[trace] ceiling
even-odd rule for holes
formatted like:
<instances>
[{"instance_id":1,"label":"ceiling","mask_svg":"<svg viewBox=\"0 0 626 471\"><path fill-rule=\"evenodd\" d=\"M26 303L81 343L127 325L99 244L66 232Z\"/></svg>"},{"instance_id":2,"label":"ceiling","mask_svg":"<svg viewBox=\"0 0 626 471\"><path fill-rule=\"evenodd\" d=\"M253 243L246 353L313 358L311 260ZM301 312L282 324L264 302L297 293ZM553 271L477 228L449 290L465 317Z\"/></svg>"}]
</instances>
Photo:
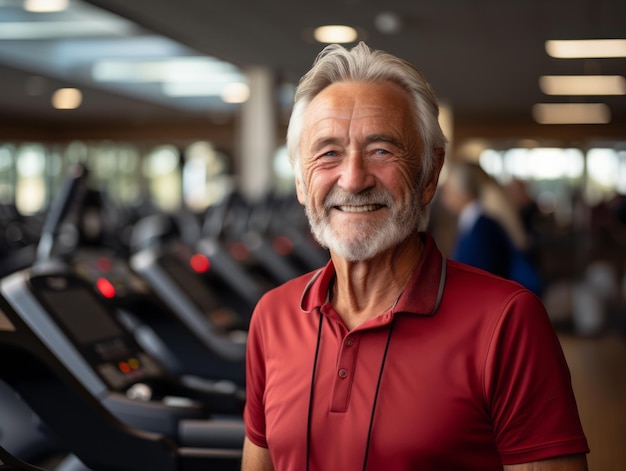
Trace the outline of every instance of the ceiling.
<instances>
[{"instance_id":1,"label":"ceiling","mask_svg":"<svg viewBox=\"0 0 626 471\"><path fill-rule=\"evenodd\" d=\"M491 125L533 125L531 106L536 103L583 101L608 103L612 114L611 128L626 131L626 96L604 97L548 97L539 90L538 80L541 75L594 74L626 74L626 59L552 59L545 53L544 42L551 39L626 38L626 2L619 0L448 0L427 1L407 0L272 0L230 0L221 2L202 0L90 0L89 4L114 12L140 26L127 25L131 34L160 34L177 42L183 54L206 54L229 62L241 68L262 65L271 69L280 83L295 83L309 67L322 46L312 40L312 28L324 24L345 24L357 27L368 45L407 58L425 73L443 103L448 104L457 122ZM131 90L105 88L92 81L86 80L80 70L69 65L45 69L43 60L28 63L21 61L23 48L45 50L50 40L0 40L0 123L11 120L51 123L114 121L118 123L151 121L160 118L174 120L197 116L217 116L236 112L236 106L228 107L193 100L195 107L181 106L141 94L141 86ZM84 92L83 104L78 110L62 111L51 109L49 95L60 86L79 86ZM380 32L375 25L378 14L392 12L401 19L401 30L391 34ZM3 7L14 6L18 0L0 0L0 16ZM84 52L88 57L91 38L82 40ZM125 48L121 47L110 54L123 54Z\"/></svg>"}]
</instances>

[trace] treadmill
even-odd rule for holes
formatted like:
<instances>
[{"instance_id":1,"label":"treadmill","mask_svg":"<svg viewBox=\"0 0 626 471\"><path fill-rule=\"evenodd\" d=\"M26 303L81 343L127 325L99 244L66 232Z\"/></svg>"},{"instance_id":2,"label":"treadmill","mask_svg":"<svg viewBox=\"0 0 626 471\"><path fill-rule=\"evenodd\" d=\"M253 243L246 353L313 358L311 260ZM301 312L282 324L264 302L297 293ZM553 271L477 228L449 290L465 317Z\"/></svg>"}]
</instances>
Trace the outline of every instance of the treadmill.
<instances>
[{"instance_id":1,"label":"treadmill","mask_svg":"<svg viewBox=\"0 0 626 471\"><path fill-rule=\"evenodd\" d=\"M16 391L47 425L71 453L69 462L79 465L69 469L104 471L200 471L240 470L241 447L224 446L225 425L213 440L201 440L183 445L161 434L140 430L119 420L104 403L104 398L113 394L103 389L95 395L96 388L103 387L104 382L87 369L88 365L77 357L77 346L70 342L50 348L62 337L60 329L53 328L45 322L41 325L33 324L34 318L19 316L6 299L0 298L0 356L4 361L0 362L0 378ZM3 452L0 458L9 469L40 471ZM114 341L115 346L105 354L112 360L101 364L114 363L115 353L122 345ZM136 369L134 375L145 375L147 364ZM211 446L198 446L200 441L211 442ZM108 333L113 333L113 328L109 325ZM86 334L89 329L85 328L80 335ZM68 356L58 356L63 350Z\"/></svg>"},{"instance_id":2,"label":"treadmill","mask_svg":"<svg viewBox=\"0 0 626 471\"><path fill-rule=\"evenodd\" d=\"M138 429L164 435L181 446L219 447L237 449L243 444L242 399L231 390L222 390L198 378L193 384L185 384L177 377L170 375L158 361L142 348L89 283L74 273L62 259L51 256L58 228L83 186L86 169L77 165L50 211L45 223L37 253L38 261L33 267L19 271L0 280L0 299L11 324L15 325L15 319L19 319L48 350L49 354L58 359L91 396L122 422ZM238 410L236 414L220 416L220 412Z\"/></svg>"},{"instance_id":3,"label":"treadmill","mask_svg":"<svg viewBox=\"0 0 626 471\"><path fill-rule=\"evenodd\" d=\"M206 380L214 381L216 387L236 389L243 402L245 378L245 347L247 323L242 317L250 317L251 306L245 305L246 314L238 315L244 308L234 305L232 301L242 303L243 298L235 293L229 294L217 276L205 281L202 275L185 266L185 262L193 258L196 268L203 266L193 254L186 257L182 250L163 258L163 263L177 282L173 290L152 281L163 277L158 265L154 270L144 264L141 272L132 269L123 249L120 255L114 242L103 243L113 238L113 234L122 233L124 229L112 229L113 225L100 222L95 229L89 226L90 221L103 216L105 198L92 189L83 197L87 172L79 172L65 180L74 193L64 192L55 201L55 206L63 208L72 217L64 216L61 210L51 213L50 219L56 222L44 226L42 240L51 240L48 245L56 246L54 256L62 261L79 276L87 280L116 316L133 335L142 348L162 365L168 372L194 384ZM148 234L142 240L153 240L163 231L162 224L146 224L151 221L169 221L173 216L159 214L143 219L137 232ZM82 243L73 243L63 247L63 237L54 236L54 231L72 228ZM44 246L37 256L40 263L52 258L51 251ZM141 260L151 256L144 251ZM63 219L76 221L62 224Z\"/></svg>"},{"instance_id":4,"label":"treadmill","mask_svg":"<svg viewBox=\"0 0 626 471\"><path fill-rule=\"evenodd\" d=\"M189 385L170 375L153 357L146 353L85 281L67 270L61 265L53 268L49 266L30 269L16 273L0 281L0 296L5 304L5 311L18 316L47 347L50 353L59 359L91 395L120 420L138 429L164 434L182 445L205 440L209 447L215 438L221 440L228 436L225 444L232 448L239 448L243 441L243 424L240 415L219 416L221 411L237 409L231 402L240 400L233 397L231 391L222 392L213 388L203 388L201 384ZM216 414L222 419L213 419Z\"/></svg>"}]
</instances>

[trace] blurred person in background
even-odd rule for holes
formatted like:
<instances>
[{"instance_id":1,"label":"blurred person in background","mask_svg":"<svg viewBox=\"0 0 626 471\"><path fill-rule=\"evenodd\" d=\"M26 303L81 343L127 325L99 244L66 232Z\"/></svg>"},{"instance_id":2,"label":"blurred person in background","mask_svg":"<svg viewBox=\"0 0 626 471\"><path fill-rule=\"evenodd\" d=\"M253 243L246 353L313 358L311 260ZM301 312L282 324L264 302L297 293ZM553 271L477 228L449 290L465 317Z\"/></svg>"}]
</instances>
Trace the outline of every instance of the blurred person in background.
<instances>
[{"instance_id":1,"label":"blurred person in background","mask_svg":"<svg viewBox=\"0 0 626 471\"><path fill-rule=\"evenodd\" d=\"M527 182L514 178L506 185L505 189L515 209L513 213L519 220L523 229L525 240L523 245L518 247L525 252L531 262L537 265L540 263L540 256L539 239L541 235L542 226L545 226L545 218L542 214L536 201L530 194Z\"/></svg>"},{"instance_id":2,"label":"blurred person in background","mask_svg":"<svg viewBox=\"0 0 626 471\"><path fill-rule=\"evenodd\" d=\"M541 294L542 286L539 274L525 253L528 240L515 206L509 201L505 190L482 169L477 163L462 161L448 165L446 182L442 185L441 202L445 208L458 217L457 235L451 257L452 259L484 270L498 276L516 281L537 294Z\"/></svg>"}]
</instances>

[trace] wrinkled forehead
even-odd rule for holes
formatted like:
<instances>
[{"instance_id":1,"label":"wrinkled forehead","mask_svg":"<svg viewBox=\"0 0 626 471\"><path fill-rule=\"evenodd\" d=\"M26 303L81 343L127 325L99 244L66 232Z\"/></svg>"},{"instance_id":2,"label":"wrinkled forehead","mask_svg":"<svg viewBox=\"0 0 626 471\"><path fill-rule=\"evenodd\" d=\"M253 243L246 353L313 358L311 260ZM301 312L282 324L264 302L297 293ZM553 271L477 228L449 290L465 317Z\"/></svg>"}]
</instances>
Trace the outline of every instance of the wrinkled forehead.
<instances>
[{"instance_id":1,"label":"wrinkled forehead","mask_svg":"<svg viewBox=\"0 0 626 471\"><path fill-rule=\"evenodd\" d=\"M365 83L357 82L339 82L327 87L314 97L305 110L303 118L303 125L305 133L314 129L332 127L343 122L354 122L360 125L380 126L391 125L397 127L413 126L410 97L405 91L395 84L388 82Z\"/></svg>"},{"instance_id":2,"label":"wrinkled forehead","mask_svg":"<svg viewBox=\"0 0 626 471\"><path fill-rule=\"evenodd\" d=\"M409 94L399 86L391 82L385 81L379 82L340 82L334 83L326 87L317 94L309 103L305 110L305 114L309 113L313 110L330 107L344 108L348 109L358 107L365 109L371 108L378 109L382 108L384 109L392 107L405 109L410 107L411 99Z\"/></svg>"}]
</instances>

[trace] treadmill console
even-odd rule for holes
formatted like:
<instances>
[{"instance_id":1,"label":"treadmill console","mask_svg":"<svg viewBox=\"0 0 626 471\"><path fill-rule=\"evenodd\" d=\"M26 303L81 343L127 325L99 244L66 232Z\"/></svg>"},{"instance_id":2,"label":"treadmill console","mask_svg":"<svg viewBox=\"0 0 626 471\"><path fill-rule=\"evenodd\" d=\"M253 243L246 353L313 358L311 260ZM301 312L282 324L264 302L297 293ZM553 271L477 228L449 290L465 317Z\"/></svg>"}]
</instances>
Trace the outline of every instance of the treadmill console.
<instances>
[{"instance_id":1,"label":"treadmill console","mask_svg":"<svg viewBox=\"0 0 626 471\"><path fill-rule=\"evenodd\" d=\"M158 364L150 357L144 353L132 337L117 320L114 315L82 280L66 275L40 275L30 278L33 292L59 326L97 372L112 390L124 390L136 383L160 376L162 372Z\"/></svg>"},{"instance_id":2,"label":"treadmill console","mask_svg":"<svg viewBox=\"0 0 626 471\"><path fill-rule=\"evenodd\" d=\"M203 281L202 276L209 277L211 272L210 261L206 256L194 253L191 249L181 244L172 244L171 251L161 254L158 261L162 269L173 279L178 281L177 285L204 315L215 328L227 330L233 327L237 327L240 322L239 316L231 309L227 307L214 295L213 291L224 294L228 289L224 284L220 284L217 278L211 276L209 283Z\"/></svg>"}]
</instances>

